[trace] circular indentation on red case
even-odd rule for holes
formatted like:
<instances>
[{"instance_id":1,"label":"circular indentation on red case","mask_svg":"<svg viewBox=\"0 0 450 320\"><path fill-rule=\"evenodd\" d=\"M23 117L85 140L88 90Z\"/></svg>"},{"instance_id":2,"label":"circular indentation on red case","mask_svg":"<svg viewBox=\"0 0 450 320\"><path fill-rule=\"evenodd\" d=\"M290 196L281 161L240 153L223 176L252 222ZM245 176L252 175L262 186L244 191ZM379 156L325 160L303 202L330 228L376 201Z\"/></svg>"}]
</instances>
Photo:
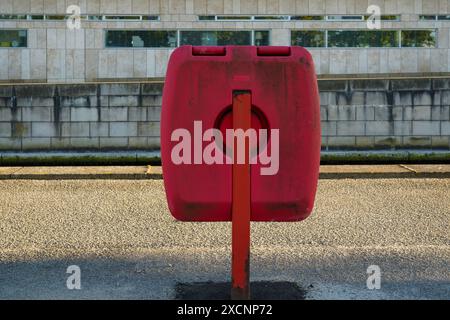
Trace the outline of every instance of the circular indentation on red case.
<instances>
[{"instance_id":1,"label":"circular indentation on red case","mask_svg":"<svg viewBox=\"0 0 450 320\"><path fill-rule=\"evenodd\" d=\"M256 106L252 105L251 114L251 128L255 130L256 136L256 141L251 141L250 148L252 157L256 156L262 152L269 142L270 138L270 134L269 123L266 117L262 111ZM232 106L230 105L225 108L219 115L215 123L215 128L220 130L222 134L223 140L223 145L219 145L219 149L223 151L226 147L226 155L229 156L231 155L231 151L226 144L226 129L233 129L233 119ZM259 133L261 129L267 130L267 143L262 145L264 148L259 149L260 145L259 140Z\"/></svg>"}]
</instances>

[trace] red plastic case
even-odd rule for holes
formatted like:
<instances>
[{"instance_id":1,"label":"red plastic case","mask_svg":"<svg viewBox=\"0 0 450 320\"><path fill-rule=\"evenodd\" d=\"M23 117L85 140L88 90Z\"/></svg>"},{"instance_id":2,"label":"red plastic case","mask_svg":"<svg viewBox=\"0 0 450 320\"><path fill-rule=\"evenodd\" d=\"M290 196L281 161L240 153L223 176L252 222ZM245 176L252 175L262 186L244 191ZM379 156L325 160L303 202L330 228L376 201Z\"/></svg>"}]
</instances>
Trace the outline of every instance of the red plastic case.
<instances>
[{"instance_id":1,"label":"red plastic case","mask_svg":"<svg viewBox=\"0 0 450 320\"><path fill-rule=\"evenodd\" d=\"M232 181L232 164L183 164L177 165L172 162L171 151L178 142L170 141L174 129L186 128L194 138L194 121L202 121L203 130L220 127L225 122L232 103L233 92L241 90L250 91L252 96L252 126L258 128L279 129L279 172L275 175L260 175L261 164L252 164L251 169L251 221L299 221L307 218L313 208L319 172L321 138L319 96L313 61L308 51L301 47L260 47L248 46L202 47L182 46L174 51L169 62L164 90L161 120L161 151L165 189L171 213L176 219L186 221L231 221ZM270 151L272 141L267 145ZM203 148L210 143L204 142Z\"/></svg>"}]
</instances>

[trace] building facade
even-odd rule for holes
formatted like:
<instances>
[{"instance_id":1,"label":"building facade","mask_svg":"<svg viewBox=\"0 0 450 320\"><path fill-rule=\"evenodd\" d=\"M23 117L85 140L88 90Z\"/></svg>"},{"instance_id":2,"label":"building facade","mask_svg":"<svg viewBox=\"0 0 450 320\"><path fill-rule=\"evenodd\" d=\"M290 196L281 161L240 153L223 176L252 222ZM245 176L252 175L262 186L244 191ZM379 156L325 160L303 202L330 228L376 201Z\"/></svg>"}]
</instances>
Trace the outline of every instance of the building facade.
<instances>
[{"instance_id":1,"label":"building facade","mask_svg":"<svg viewBox=\"0 0 450 320\"><path fill-rule=\"evenodd\" d=\"M0 151L90 150L146 150L159 148L159 117L162 87L168 60L172 50L181 45L302 45L310 51L314 59L321 93L323 140L323 150L396 150L405 149L450 150L450 0L154 0L0 0L0 128Z\"/></svg>"},{"instance_id":2,"label":"building facade","mask_svg":"<svg viewBox=\"0 0 450 320\"><path fill-rule=\"evenodd\" d=\"M78 82L103 80L160 78L164 76L169 55L175 47L184 44L224 45L228 44L301 45L309 48L314 58L318 75L358 75L420 73L449 73L449 50L450 2L444 0L244 0L23 0L1 0L0 5L0 59L4 62L0 66L0 81ZM376 5L380 9L381 29L368 30L369 5ZM73 6L80 7L80 28L68 28L67 18L77 13Z\"/></svg>"}]
</instances>

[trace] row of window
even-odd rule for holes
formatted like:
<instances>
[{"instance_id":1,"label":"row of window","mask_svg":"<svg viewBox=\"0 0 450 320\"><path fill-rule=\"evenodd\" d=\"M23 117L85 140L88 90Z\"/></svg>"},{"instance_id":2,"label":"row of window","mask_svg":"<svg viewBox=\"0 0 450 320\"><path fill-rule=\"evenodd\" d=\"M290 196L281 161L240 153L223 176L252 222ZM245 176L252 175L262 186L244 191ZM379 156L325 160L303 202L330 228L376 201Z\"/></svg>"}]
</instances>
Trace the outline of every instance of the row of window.
<instances>
[{"instance_id":1,"label":"row of window","mask_svg":"<svg viewBox=\"0 0 450 320\"><path fill-rule=\"evenodd\" d=\"M269 20L294 21L318 21L322 20L327 21L363 21L367 20L371 16L367 15L297 15L293 16L287 15L269 15L271 16L263 15L252 16L242 15L204 15L197 17L202 21L265 21ZM380 18L383 21L400 21L400 16L396 15L381 15Z\"/></svg>"},{"instance_id":2,"label":"row of window","mask_svg":"<svg viewBox=\"0 0 450 320\"><path fill-rule=\"evenodd\" d=\"M181 45L212 46L237 45L247 45L266 46L270 45L270 33L266 30L242 30L236 31L210 30L106 30L105 39L105 47L153 48L174 48ZM381 47L436 47L436 30L291 30L291 45L296 45L306 47L352 47L356 48ZM27 30L0 30L0 47L27 47Z\"/></svg>"},{"instance_id":3,"label":"row of window","mask_svg":"<svg viewBox=\"0 0 450 320\"><path fill-rule=\"evenodd\" d=\"M265 21L269 20L278 21L366 21L371 15L284 15L203 15L198 16L199 21ZM81 20L100 21L160 21L160 16L156 15L80 15ZM37 14L0 14L0 20L43 20L56 21L69 19L72 15L61 15L55 14L51 15ZM419 15L419 20L430 20L435 21L450 20L450 15ZM380 18L383 21L399 21L401 20L399 15L381 15Z\"/></svg>"},{"instance_id":4,"label":"row of window","mask_svg":"<svg viewBox=\"0 0 450 320\"><path fill-rule=\"evenodd\" d=\"M433 21L450 20L450 15L420 15L419 18L421 20L431 20Z\"/></svg>"},{"instance_id":5,"label":"row of window","mask_svg":"<svg viewBox=\"0 0 450 320\"><path fill-rule=\"evenodd\" d=\"M207 30L198 31L154 30L150 31L146 30L106 30L106 47L142 47L146 48L153 47L168 47L173 48L182 45L192 45L199 46L203 45L210 46L239 45L247 45L266 46L270 44L269 37L269 31L260 30L250 31L246 30L240 31L229 31Z\"/></svg>"},{"instance_id":6,"label":"row of window","mask_svg":"<svg viewBox=\"0 0 450 320\"><path fill-rule=\"evenodd\" d=\"M156 15L143 16L141 15L80 15L80 20L101 21L114 21L118 20L123 21L157 21L161 18ZM52 21L65 20L69 19L72 15L16 15L0 14L0 20L48 20Z\"/></svg>"},{"instance_id":7,"label":"row of window","mask_svg":"<svg viewBox=\"0 0 450 320\"><path fill-rule=\"evenodd\" d=\"M270 45L269 31L258 30L254 31L216 31L212 30L180 31L112 30L107 30L106 35L106 47L175 47L188 44L197 46L204 45L212 46L235 45L250 45L265 46ZM318 30L291 30L291 45L307 47L343 47L358 48L381 47L425 47L429 48L436 47L436 30L430 30Z\"/></svg>"},{"instance_id":8,"label":"row of window","mask_svg":"<svg viewBox=\"0 0 450 320\"><path fill-rule=\"evenodd\" d=\"M293 30L291 33L291 44L306 47L350 47L358 48L381 47L427 47L429 48L436 47L436 30Z\"/></svg>"},{"instance_id":9,"label":"row of window","mask_svg":"<svg viewBox=\"0 0 450 320\"><path fill-rule=\"evenodd\" d=\"M367 15L296 15L294 16L288 15L218 15L201 15L197 18L202 21L265 21L269 20L292 21L304 20L307 21L311 20L316 21L324 20L325 21L365 21L371 16ZM161 18L157 15L150 15L146 16L140 15L81 15L80 18L84 20L104 21L119 20L137 21L148 20L158 20ZM64 20L70 18L70 15L42 15L8 14L0 14L0 20ZM381 20L388 21L400 21L400 15L381 15ZM420 16L423 17L436 17L434 16Z\"/></svg>"}]
</instances>

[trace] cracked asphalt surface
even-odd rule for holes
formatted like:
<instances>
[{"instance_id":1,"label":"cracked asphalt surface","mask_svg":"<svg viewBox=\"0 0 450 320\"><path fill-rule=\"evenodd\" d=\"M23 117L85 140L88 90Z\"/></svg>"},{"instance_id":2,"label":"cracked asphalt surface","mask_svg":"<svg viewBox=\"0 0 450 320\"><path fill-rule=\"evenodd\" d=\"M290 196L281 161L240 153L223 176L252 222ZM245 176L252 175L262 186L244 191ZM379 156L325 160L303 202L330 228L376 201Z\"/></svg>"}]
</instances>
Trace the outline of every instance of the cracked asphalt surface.
<instances>
[{"instance_id":1,"label":"cracked asphalt surface","mask_svg":"<svg viewBox=\"0 0 450 320\"><path fill-rule=\"evenodd\" d=\"M177 283L230 281L231 224L227 223L187 223L175 221L168 212L162 180L2 180L0 184L0 299L173 299ZM450 179L378 179L320 179L315 209L311 217L301 223L252 223L252 238L251 281L292 281L305 290L307 299L450 299ZM71 265L78 265L81 269L81 290L68 290L66 268ZM381 270L381 290L367 290L367 267L377 264Z\"/></svg>"}]
</instances>

